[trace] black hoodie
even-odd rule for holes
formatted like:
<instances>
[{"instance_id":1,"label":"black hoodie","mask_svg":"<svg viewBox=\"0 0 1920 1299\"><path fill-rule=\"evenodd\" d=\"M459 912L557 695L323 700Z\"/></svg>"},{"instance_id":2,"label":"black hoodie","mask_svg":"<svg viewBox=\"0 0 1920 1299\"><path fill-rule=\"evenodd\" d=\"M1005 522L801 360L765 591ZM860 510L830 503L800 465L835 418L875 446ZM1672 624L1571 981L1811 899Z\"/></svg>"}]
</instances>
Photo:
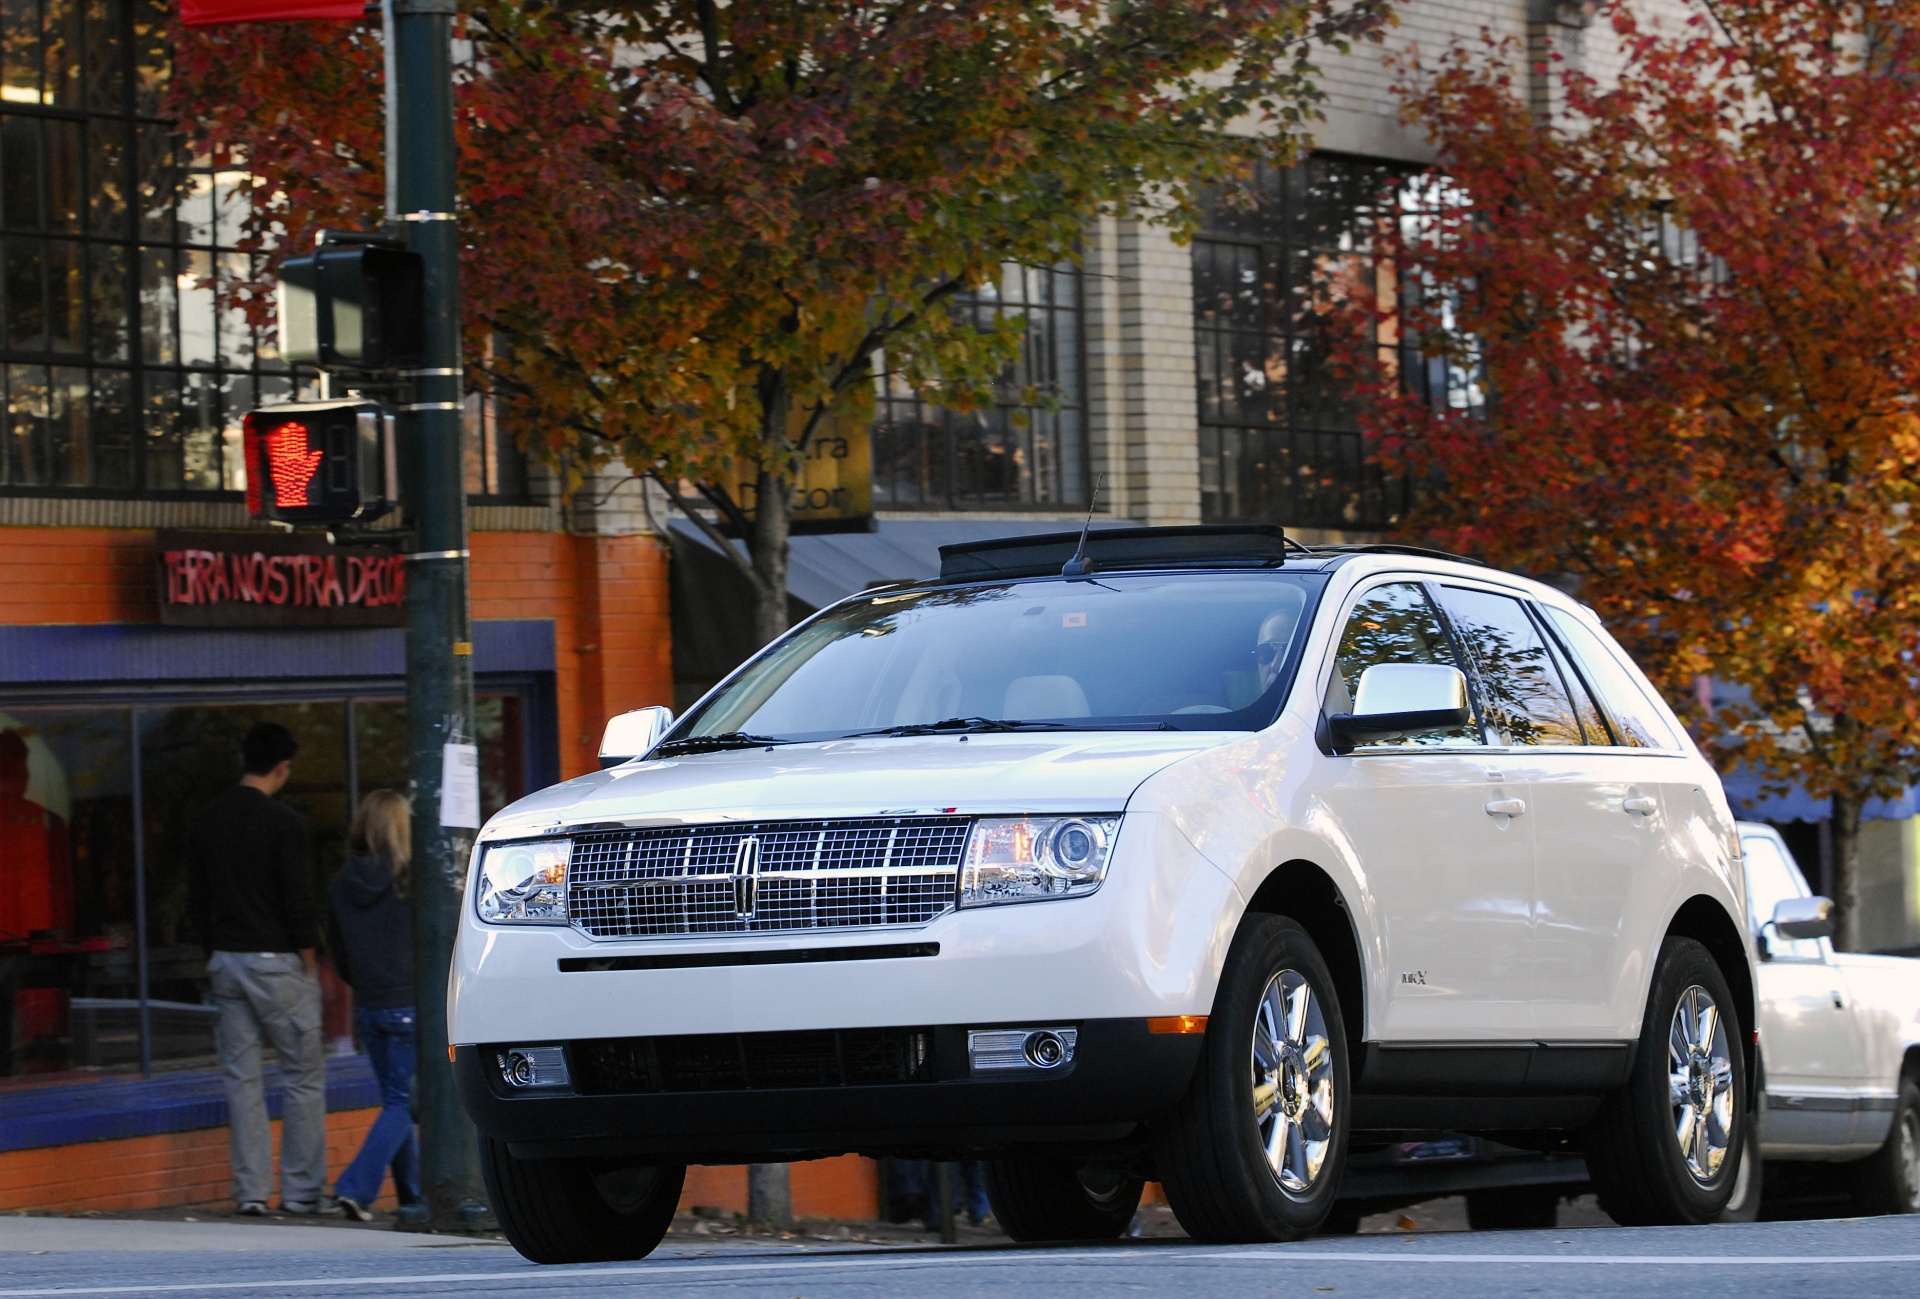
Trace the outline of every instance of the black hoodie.
<instances>
[{"instance_id":1,"label":"black hoodie","mask_svg":"<svg viewBox=\"0 0 1920 1299\"><path fill-rule=\"evenodd\" d=\"M394 896L390 863L386 857L351 854L329 888L329 936L332 955L341 978L354 990L356 1008L376 1010L410 1007L415 1001L410 901Z\"/></svg>"}]
</instances>

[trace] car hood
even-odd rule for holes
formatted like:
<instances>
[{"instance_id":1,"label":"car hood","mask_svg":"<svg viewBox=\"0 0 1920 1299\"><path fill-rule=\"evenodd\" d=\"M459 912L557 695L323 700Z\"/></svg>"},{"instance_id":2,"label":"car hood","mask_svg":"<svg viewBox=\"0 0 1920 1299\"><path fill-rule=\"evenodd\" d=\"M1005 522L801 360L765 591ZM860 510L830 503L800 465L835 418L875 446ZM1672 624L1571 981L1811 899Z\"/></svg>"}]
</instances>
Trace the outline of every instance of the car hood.
<instances>
[{"instance_id":1,"label":"car hood","mask_svg":"<svg viewBox=\"0 0 1920 1299\"><path fill-rule=\"evenodd\" d=\"M490 838L584 824L666 824L733 819L1009 812L1096 812L1121 810L1140 782L1173 762L1246 735L1242 732L1094 732L853 739L746 749L635 762L564 782L522 799L492 818L481 837Z\"/></svg>"}]
</instances>

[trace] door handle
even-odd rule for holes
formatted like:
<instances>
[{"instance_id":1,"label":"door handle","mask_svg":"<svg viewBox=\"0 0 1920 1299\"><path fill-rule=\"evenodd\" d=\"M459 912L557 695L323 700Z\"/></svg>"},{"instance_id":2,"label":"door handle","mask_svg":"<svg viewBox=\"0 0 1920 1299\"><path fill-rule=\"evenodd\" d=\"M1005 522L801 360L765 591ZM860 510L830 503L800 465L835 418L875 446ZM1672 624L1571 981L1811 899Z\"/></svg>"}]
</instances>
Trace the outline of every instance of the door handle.
<instances>
[{"instance_id":1,"label":"door handle","mask_svg":"<svg viewBox=\"0 0 1920 1299\"><path fill-rule=\"evenodd\" d=\"M1499 815L1516 816L1522 814L1526 811L1526 802L1519 798L1503 798L1489 801L1485 805L1485 812L1490 815Z\"/></svg>"},{"instance_id":2,"label":"door handle","mask_svg":"<svg viewBox=\"0 0 1920 1299\"><path fill-rule=\"evenodd\" d=\"M1645 814L1650 815L1658 811L1658 803L1655 797L1640 795L1625 798L1622 805L1623 811L1632 814Z\"/></svg>"}]
</instances>

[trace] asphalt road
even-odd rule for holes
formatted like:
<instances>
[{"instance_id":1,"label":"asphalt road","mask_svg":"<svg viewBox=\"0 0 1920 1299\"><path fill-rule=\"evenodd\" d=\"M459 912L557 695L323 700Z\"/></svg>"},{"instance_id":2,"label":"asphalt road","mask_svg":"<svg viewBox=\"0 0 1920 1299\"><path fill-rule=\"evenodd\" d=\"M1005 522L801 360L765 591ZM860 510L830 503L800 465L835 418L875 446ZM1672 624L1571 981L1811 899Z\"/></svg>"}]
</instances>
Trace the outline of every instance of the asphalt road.
<instances>
[{"instance_id":1,"label":"asphalt road","mask_svg":"<svg viewBox=\"0 0 1920 1299\"><path fill-rule=\"evenodd\" d=\"M1791 1298L1920 1295L1920 1217L1663 1229L1565 1228L1544 1232L1370 1236L1278 1246L1204 1247L1177 1240L1054 1249L991 1247L943 1249L789 1245L762 1241L668 1246L639 1264L536 1268L502 1245L383 1233L214 1224L0 1219L0 1299L30 1296L217 1296L221 1299L291 1299L378 1295L427 1299L718 1294L773 1299L1031 1294L1092 1297L1124 1292L1202 1296L1417 1296L1421 1299L1518 1295Z\"/></svg>"}]
</instances>

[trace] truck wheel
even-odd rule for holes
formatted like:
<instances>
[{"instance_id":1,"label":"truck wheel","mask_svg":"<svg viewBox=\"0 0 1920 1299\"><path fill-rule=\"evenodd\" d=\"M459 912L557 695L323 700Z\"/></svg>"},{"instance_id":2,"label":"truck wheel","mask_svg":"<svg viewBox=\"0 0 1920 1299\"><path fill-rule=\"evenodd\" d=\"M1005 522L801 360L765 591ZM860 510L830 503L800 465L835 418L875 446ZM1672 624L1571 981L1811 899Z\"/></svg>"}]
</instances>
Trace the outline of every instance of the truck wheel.
<instances>
[{"instance_id":1,"label":"truck wheel","mask_svg":"<svg viewBox=\"0 0 1920 1299\"><path fill-rule=\"evenodd\" d=\"M1557 1187L1542 1184L1483 1188L1468 1191L1465 1198L1469 1227L1475 1231L1551 1229L1556 1226L1561 1193Z\"/></svg>"},{"instance_id":2,"label":"truck wheel","mask_svg":"<svg viewBox=\"0 0 1920 1299\"><path fill-rule=\"evenodd\" d=\"M1586 1135L1586 1160L1602 1208L1620 1225L1688 1225L1712 1222L1728 1205L1748 1143L1743 1024L1722 973L1705 948L1693 939L1669 936L1661 947L1628 1085L1608 1097Z\"/></svg>"},{"instance_id":3,"label":"truck wheel","mask_svg":"<svg viewBox=\"0 0 1920 1299\"><path fill-rule=\"evenodd\" d=\"M630 1166L594 1159L518 1159L502 1143L484 1135L480 1139L481 1167L494 1213L509 1242L531 1262L549 1264L630 1260L644 1258L659 1244L671 1223L684 1180L684 1164Z\"/></svg>"},{"instance_id":4,"label":"truck wheel","mask_svg":"<svg viewBox=\"0 0 1920 1299\"><path fill-rule=\"evenodd\" d=\"M1072 1160L1050 1159L1002 1159L986 1161L986 1191L995 1219L1015 1242L1112 1240L1126 1232L1139 1205L1145 1183L1138 1175Z\"/></svg>"},{"instance_id":5,"label":"truck wheel","mask_svg":"<svg viewBox=\"0 0 1920 1299\"><path fill-rule=\"evenodd\" d=\"M1298 1240L1314 1233L1333 1209L1345 1157L1350 1107L1349 1054L1341 1010L1327 966L1308 933L1289 918L1261 915L1248 918L1234 939L1212 1010L1200 1063L1184 1097L1153 1130L1155 1163L1170 1205L1189 1236L1221 1243Z\"/></svg>"},{"instance_id":6,"label":"truck wheel","mask_svg":"<svg viewBox=\"0 0 1920 1299\"><path fill-rule=\"evenodd\" d=\"M1851 1167L1853 1196L1857 1210L1864 1215L1905 1214L1920 1212L1920 1090L1911 1078L1902 1077L1896 1102L1892 1129L1881 1149Z\"/></svg>"}]
</instances>

